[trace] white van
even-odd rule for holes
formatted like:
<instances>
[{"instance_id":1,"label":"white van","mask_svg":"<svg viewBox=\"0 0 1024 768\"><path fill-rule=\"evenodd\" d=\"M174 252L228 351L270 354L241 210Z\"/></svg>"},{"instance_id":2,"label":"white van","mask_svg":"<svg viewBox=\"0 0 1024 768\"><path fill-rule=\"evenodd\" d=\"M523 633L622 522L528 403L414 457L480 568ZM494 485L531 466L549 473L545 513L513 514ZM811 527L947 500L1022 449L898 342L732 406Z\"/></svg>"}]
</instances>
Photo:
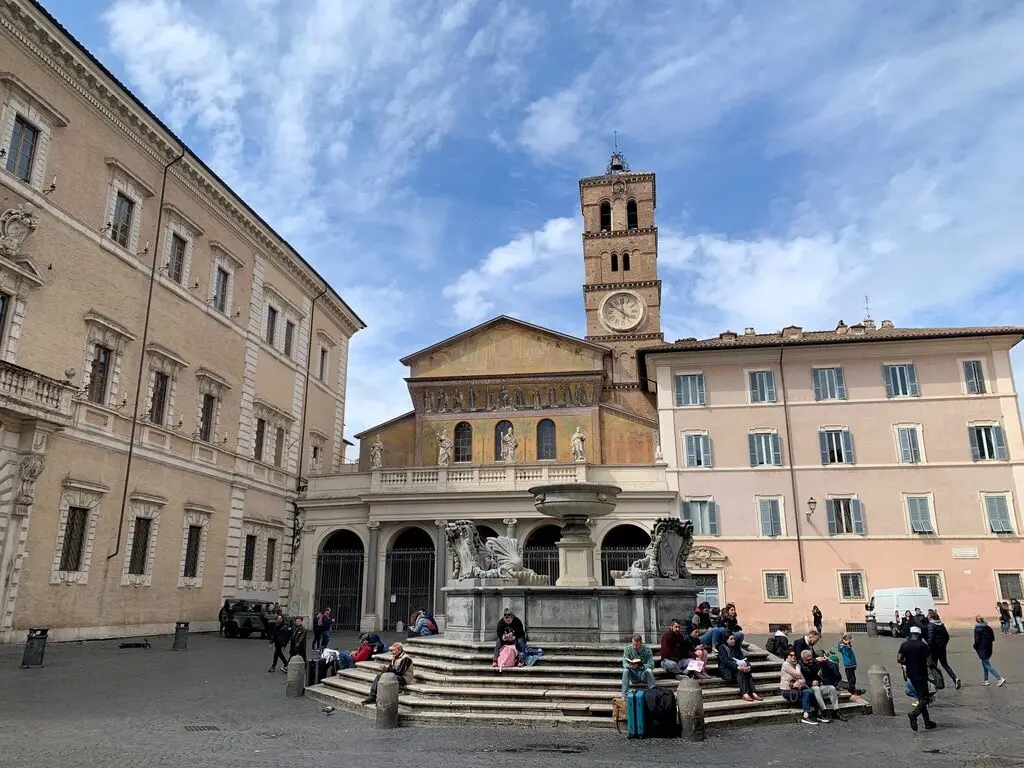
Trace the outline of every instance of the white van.
<instances>
[{"instance_id":1,"label":"white van","mask_svg":"<svg viewBox=\"0 0 1024 768\"><path fill-rule=\"evenodd\" d=\"M865 606L868 613L873 615L876 620L879 632L888 632L894 636L898 634L897 628L896 615L903 616L907 610L913 614L919 607L924 614L935 607L934 599L929 589L920 587L905 587L901 588L875 590L872 594L871 601Z\"/></svg>"}]
</instances>

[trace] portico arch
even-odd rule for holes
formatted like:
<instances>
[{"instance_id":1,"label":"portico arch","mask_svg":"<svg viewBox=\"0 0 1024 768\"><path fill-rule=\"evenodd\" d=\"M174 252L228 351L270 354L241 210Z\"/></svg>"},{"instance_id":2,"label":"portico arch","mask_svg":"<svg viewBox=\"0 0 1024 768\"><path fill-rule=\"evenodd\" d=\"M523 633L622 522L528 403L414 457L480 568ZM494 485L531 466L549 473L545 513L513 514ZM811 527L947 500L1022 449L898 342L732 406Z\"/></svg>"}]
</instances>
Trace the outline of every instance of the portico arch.
<instances>
[{"instance_id":1,"label":"portico arch","mask_svg":"<svg viewBox=\"0 0 1024 768\"><path fill-rule=\"evenodd\" d=\"M613 571L624 571L636 560L643 556L651 541L650 533L638 525L627 523L623 523L614 526L606 531L600 542L600 554L602 581L603 586L614 586L614 579L611 575Z\"/></svg>"},{"instance_id":2,"label":"portico arch","mask_svg":"<svg viewBox=\"0 0 1024 768\"><path fill-rule=\"evenodd\" d=\"M537 573L549 576L549 583L553 585L560 575L559 558L557 544L561 536L561 528L553 524L544 524L530 530L524 541L523 554L524 565Z\"/></svg>"},{"instance_id":3,"label":"portico arch","mask_svg":"<svg viewBox=\"0 0 1024 768\"><path fill-rule=\"evenodd\" d=\"M334 627L339 630L355 631L360 627L365 559L365 551L361 537L350 529L340 528L328 534L322 542L316 560L316 584L313 611L318 612L325 608L330 608L334 619Z\"/></svg>"},{"instance_id":4,"label":"portico arch","mask_svg":"<svg viewBox=\"0 0 1024 768\"><path fill-rule=\"evenodd\" d=\"M436 555L433 538L420 526L410 526L396 532L390 541L386 557L384 628L392 631L397 622L408 622L413 610L421 608L433 611Z\"/></svg>"}]
</instances>

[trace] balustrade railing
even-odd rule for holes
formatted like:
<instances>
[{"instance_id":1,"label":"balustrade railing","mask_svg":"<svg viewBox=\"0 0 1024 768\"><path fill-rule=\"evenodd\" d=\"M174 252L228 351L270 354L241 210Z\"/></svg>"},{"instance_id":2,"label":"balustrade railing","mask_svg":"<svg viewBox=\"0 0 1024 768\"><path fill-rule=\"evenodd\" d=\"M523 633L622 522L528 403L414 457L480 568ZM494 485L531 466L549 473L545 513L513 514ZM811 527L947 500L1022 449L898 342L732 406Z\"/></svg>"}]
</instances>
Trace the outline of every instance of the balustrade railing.
<instances>
[{"instance_id":1,"label":"balustrade railing","mask_svg":"<svg viewBox=\"0 0 1024 768\"><path fill-rule=\"evenodd\" d=\"M371 491L381 493L419 491L445 492L450 491L479 491L482 486L496 490L526 490L534 485L567 482L587 482L587 467L583 463L569 465L514 465L444 468L415 468L391 470L372 470L371 475Z\"/></svg>"},{"instance_id":2,"label":"balustrade railing","mask_svg":"<svg viewBox=\"0 0 1024 768\"><path fill-rule=\"evenodd\" d=\"M72 397L74 390L72 386L19 366L0 361L0 406L23 415L63 422L70 421L72 408Z\"/></svg>"}]
</instances>

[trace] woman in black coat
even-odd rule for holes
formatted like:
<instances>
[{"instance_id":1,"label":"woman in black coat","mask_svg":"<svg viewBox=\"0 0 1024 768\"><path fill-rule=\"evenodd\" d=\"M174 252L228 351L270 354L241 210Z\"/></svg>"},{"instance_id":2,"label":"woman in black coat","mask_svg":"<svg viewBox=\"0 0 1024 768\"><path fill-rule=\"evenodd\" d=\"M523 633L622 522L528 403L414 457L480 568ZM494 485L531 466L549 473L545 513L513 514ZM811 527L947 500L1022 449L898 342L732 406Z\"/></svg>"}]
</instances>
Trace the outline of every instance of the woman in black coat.
<instances>
[{"instance_id":1,"label":"woman in black coat","mask_svg":"<svg viewBox=\"0 0 1024 768\"><path fill-rule=\"evenodd\" d=\"M746 701L760 701L761 697L756 692L752 676L752 669L743 651L742 646L734 634L730 633L717 649L717 661L719 674L722 679L728 682L734 682L738 685L742 698Z\"/></svg>"},{"instance_id":2,"label":"woman in black coat","mask_svg":"<svg viewBox=\"0 0 1024 768\"><path fill-rule=\"evenodd\" d=\"M997 679L997 686L1002 686L1006 681L992 665L990 660L992 656L995 637L994 632L983 617L977 616L974 631L974 642L973 647L982 663L983 673L983 685L990 685L989 678L990 674Z\"/></svg>"}]
</instances>

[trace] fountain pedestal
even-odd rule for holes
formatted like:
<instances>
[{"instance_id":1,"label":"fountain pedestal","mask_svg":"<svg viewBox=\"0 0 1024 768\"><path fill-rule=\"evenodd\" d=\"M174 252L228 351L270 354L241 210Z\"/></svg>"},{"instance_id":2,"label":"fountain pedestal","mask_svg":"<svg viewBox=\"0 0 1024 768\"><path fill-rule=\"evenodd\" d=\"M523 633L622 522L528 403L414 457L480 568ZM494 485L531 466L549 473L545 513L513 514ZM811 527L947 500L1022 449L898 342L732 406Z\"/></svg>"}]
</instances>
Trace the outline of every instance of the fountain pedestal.
<instances>
[{"instance_id":1,"label":"fountain pedestal","mask_svg":"<svg viewBox=\"0 0 1024 768\"><path fill-rule=\"evenodd\" d=\"M531 488L530 493L534 495L536 509L545 515L562 521L561 537L557 545L559 553L559 577L555 585L561 587L596 587L601 584L595 575L594 558L595 544L588 521L613 513L621 489L615 486L578 483L569 483Z\"/></svg>"}]
</instances>

